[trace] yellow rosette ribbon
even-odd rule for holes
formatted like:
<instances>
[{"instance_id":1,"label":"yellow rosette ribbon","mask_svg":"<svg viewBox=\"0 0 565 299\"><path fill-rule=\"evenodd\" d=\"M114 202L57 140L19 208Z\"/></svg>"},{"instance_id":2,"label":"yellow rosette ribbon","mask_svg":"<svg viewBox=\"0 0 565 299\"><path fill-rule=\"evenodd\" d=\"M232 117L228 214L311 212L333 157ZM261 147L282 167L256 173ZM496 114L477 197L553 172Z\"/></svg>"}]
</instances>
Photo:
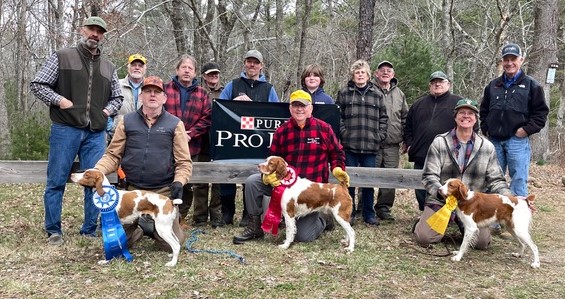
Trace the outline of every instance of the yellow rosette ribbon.
<instances>
[{"instance_id":1,"label":"yellow rosette ribbon","mask_svg":"<svg viewBox=\"0 0 565 299\"><path fill-rule=\"evenodd\" d=\"M435 231L440 234L445 234L452 212L457 208L457 199L451 195L446 198L446 202L442 208L435 213L426 221L429 226Z\"/></svg>"}]
</instances>

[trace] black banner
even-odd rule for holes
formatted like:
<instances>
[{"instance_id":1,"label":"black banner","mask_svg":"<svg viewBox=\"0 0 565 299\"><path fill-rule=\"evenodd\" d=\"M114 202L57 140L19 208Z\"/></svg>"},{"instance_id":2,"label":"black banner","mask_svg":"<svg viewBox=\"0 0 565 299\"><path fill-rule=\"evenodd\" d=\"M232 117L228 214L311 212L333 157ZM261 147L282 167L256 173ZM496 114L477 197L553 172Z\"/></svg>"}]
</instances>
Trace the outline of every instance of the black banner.
<instances>
[{"instance_id":1,"label":"black banner","mask_svg":"<svg viewBox=\"0 0 565 299\"><path fill-rule=\"evenodd\" d=\"M252 160L254 162L265 159L267 156L274 132L277 128L288 120L290 116L289 103L254 102L240 101L214 100L212 106L212 124L210 129L211 155L212 161L221 160L240 160L248 162ZM313 115L331 125L339 139L339 131L340 113L337 105L323 105L314 105Z\"/></svg>"}]
</instances>

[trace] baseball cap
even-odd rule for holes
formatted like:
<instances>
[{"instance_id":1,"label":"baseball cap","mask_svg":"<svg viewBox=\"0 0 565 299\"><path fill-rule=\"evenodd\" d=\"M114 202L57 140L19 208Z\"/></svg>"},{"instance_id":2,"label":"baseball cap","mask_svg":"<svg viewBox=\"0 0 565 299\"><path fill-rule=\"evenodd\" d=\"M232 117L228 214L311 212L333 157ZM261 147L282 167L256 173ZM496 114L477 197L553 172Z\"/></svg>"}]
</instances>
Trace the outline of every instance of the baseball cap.
<instances>
[{"instance_id":1,"label":"baseball cap","mask_svg":"<svg viewBox=\"0 0 565 299\"><path fill-rule=\"evenodd\" d=\"M308 105L312 103L311 95L305 91L303 90L295 90L290 96L290 103L296 102L297 101L305 105Z\"/></svg>"},{"instance_id":2,"label":"baseball cap","mask_svg":"<svg viewBox=\"0 0 565 299\"><path fill-rule=\"evenodd\" d=\"M504 57L508 55L513 55L519 57L523 56L522 55L522 52L520 47L516 44L512 43L509 43L503 47L501 54L502 57Z\"/></svg>"},{"instance_id":3,"label":"baseball cap","mask_svg":"<svg viewBox=\"0 0 565 299\"><path fill-rule=\"evenodd\" d=\"M448 77L444 72L440 71L436 71L431 74L430 77L429 81L431 82L433 80L438 79L442 79L450 81Z\"/></svg>"},{"instance_id":4,"label":"baseball cap","mask_svg":"<svg viewBox=\"0 0 565 299\"><path fill-rule=\"evenodd\" d=\"M458 101L454 109L454 111L456 111L461 108L465 107L470 109L477 113L479 113L478 103L476 100L472 99L465 98Z\"/></svg>"},{"instance_id":5,"label":"baseball cap","mask_svg":"<svg viewBox=\"0 0 565 299\"><path fill-rule=\"evenodd\" d=\"M138 60L145 64L147 63L147 59L145 57L140 54L132 54L134 55L130 55L128 59L128 64L130 64L135 61Z\"/></svg>"},{"instance_id":6,"label":"baseball cap","mask_svg":"<svg viewBox=\"0 0 565 299\"><path fill-rule=\"evenodd\" d=\"M206 62L202 67L201 74L208 74L214 72L221 72L218 64L214 62Z\"/></svg>"},{"instance_id":7,"label":"baseball cap","mask_svg":"<svg viewBox=\"0 0 565 299\"><path fill-rule=\"evenodd\" d=\"M392 63L388 61L384 60L385 61L381 61L377 66L377 69L380 69L382 66L387 65L391 68L394 68Z\"/></svg>"},{"instance_id":8,"label":"baseball cap","mask_svg":"<svg viewBox=\"0 0 565 299\"><path fill-rule=\"evenodd\" d=\"M87 19L83 24L83 26L97 26L103 29L105 33L106 31L107 33L107 25L105 21L101 18L97 16L92 16L88 18Z\"/></svg>"},{"instance_id":9,"label":"baseball cap","mask_svg":"<svg viewBox=\"0 0 565 299\"><path fill-rule=\"evenodd\" d=\"M244 60L250 58L256 58L261 63L263 63L263 57L261 53L257 50L249 50L244 56Z\"/></svg>"},{"instance_id":10,"label":"baseball cap","mask_svg":"<svg viewBox=\"0 0 565 299\"><path fill-rule=\"evenodd\" d=\"M156 76L150 76L146 78L145 78L143 82L143 86L142 89L149 86L153 86L157 87L163 91L164 91L163 83L162 79Z\"/></svg>"}]
</instances>

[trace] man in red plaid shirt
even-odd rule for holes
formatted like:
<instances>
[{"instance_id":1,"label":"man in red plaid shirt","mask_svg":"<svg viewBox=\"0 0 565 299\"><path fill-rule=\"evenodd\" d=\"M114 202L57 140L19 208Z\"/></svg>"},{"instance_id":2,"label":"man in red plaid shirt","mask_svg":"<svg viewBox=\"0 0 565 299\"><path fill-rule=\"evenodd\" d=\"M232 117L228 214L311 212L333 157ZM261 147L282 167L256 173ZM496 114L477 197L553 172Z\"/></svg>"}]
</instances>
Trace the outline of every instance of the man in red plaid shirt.
<instances>
[{"instance_id":1,"label":"man in red plaid shirt","mask_svg":"<svg viewBox=\"0 0 565 299\"><path fill-rule=\"evenodd\" d=\"M330 166L333 171L343 172L345 168L345 153L330 125L319 119L312 117L313 106L311 96L303 90L297 90L291 94L289 109L292 117L275 131L269 154L279 156L285 159L289 165L295 168L299 176L315 182L328 182ZM249 176L245 183L245 200L250 218L247 226L241 235L234 237L233 242L239 244L254 239L263 237L264 233L261 227L261 215L263 211L263 196L270 196L273 188L269 185L264 184L260 173ZM302 242L312 241L318 238L325 229L330 218L316 212L297 219L297 230L295 241Z\"/></svg>"}]
</instances>

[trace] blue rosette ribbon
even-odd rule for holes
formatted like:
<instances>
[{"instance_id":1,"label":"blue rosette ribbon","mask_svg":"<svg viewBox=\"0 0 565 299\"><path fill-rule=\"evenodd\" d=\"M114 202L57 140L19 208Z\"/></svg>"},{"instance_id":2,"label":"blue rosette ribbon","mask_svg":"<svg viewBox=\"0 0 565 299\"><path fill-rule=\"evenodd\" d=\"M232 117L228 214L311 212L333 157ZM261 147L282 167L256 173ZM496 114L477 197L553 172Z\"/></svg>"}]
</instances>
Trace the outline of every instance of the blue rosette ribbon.
<instances>
[{"instance_id":1,"label":"blue rosette ribbon","mask_svg":"<svg viewBox=\"0 0 565 299\"><path fill-rule=\"evenodd\" d=\"M104 185L103 188L105 192L103 196L99 196L97 192L94 192L93 201L95 206L100 209L101 215L101 225L105 256L106 260L110 260L117 257L124 257L126 261L131 262L133 258L127 248L127 236L120 222L119 218L115 209L119 201L119 194L117 190L114 186L108 186Z\"/></svg>"}]
</instances>

